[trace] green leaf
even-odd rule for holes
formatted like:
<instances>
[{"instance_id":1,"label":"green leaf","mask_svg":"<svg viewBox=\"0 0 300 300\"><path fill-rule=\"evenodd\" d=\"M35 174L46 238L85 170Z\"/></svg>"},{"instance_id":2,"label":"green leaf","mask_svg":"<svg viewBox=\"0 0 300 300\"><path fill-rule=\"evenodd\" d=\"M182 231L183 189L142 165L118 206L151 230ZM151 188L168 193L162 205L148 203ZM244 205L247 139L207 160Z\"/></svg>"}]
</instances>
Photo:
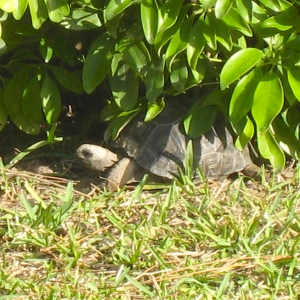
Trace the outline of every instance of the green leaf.
<instances>
[{"instance_id":1,"label":"green leaf","mask_svg":"<svg viewBox=\"0 0 300 300\"><path fill-rule=\"evenodd\" d=\"M61 100L59 91L56 85L55 84L48 75L46 72L41 90L42 107L47 121L50 125L54 124L57 120L59 116L61 108Z\"/></svg>"},{"instance_id":2,"label":"green leaf","mask_svg":"<svg viewBox=\"0 0 300 300\"><path fill-rule=\"evenodd\" d=\"M234 130L237 134L238 135L236 140L235 143L236 148L240 149L238 150L243 150L246 146L251 140L254 134L254 126L252 122L249 118L248 116L244 116L237 124L233 125L233 128Z\"/></svg>"},{"instance_id":3,"label":"green leaf","mask_svg":"<svg viewBox=\"0 0 300 300\"><path fill-rule=\"evenodd\" d=\"M39 125L43 123L42 107L41 100L41 88L39 80L39 76L37 73L29 82L25 84L25 88L23 92L23 98L22 105L24 118L28 120L28 121L35 122Z\"/></svg>"},{"instance_id":4,"label":"green leaf","mask_svg":"<svg viewBox=\"0 0 300 300\"><path fill-rule=\"evenodd\" d=\"M227 14L230 9L232 5L232 0L217 0L215 6L215 15L217 19L221 19Z\"/></svg>"},{"instance_id":5,"label":"green leaf","mask_svg":"<svg viewBox=\"0 0 300 300\"><path fill-rule=\"evenodd\" d=\"M251 18L252 24L257 25L256 27L260 26L263 21L268 18L266 11L260 6L254 2L253 1L251 2L252 6L252 20ZM242 15L241 12L240 14ZM246 1L248 0L244 0ZM239 11L240 13L240 10Z\"/></svg>"},{"instance_id":6,"label":"green leaf","mask_svg":"<svg viewBox=\"0 0 300 300\"><path fill-rule=\"evenodd\" d=\"M157 33L158 23L158 9L157 5L156 0L142 0L141 7L141 19L145 37L147 41L149 44L153 44Z\"/></svg>"},{"instance_id":7,"label":"green leaf","mask_svg":"<svg viewBox=\"0 0 300 300\"><path fill-rule=\"evenodd\" d=\"M32 79L31 74L32 70L29 68L24 68L16 74L14 76L5 86L5 105L7 109L9 115L12 120L16 125L20 129L27 133L32 134L38 134L40 131L40 127L43 121L40 92L40 85L36 74Z\"/></svg>"},{"instance_id":8,"label":"green leaf","mask_svg":"<svg viewBox=\"0 0 300 300\"><path fill-rule=\"evenodd\" d=\"M243 77L237 84L232 95L229 108L229 114L230 120L234 126L251 110L254 94L256 88L258 84L262 77L262 73L260 69L255 69Z\"/></svg>"},{"instance_id":9,"label":"green leaf","mask_svg":"<svg viewBox=\"0 0 300 300\"><path fill-rule=\"evenodd\" d=\"M135 41L127 40L127 43L125 40L125 44L123 48L123 49L118 48L120 52L123 53L123 57L125 61L131 68L133 70L138 74L145 77L146 67L149 63L151 58L148 50L143 41ZM120 48L120 44L119 42L119 46Z\"/></svg>"},{"instance_id":10,"label":"green leaf","mask_svg":"<svg viewBox=\"0 0 300 300\"><path fill-rule=\"evenodd\" d=\"M18 2L20 1L16 0L0 0L0 9L6 12L10 13L17 9L18 7Z\"/></svg>"},{"instance_id":11,"label":"green leaf","mask_svg":"<svg viewBox=\"0 0 300 300\"><path fill-rule=\"evenodd\" d=\"M82 94L83 92L83 88L82 83L78 77L75 72L71 72L66 69L61 67L51 66L51 70L60 84L69 90L73 92L78 94Z\"/></svg>"},{"instance_id":12,"label":"green leaf","mask_svg":"<svg viewBox=\"0 0 300 300\"><path fill-rule=\"evenodd\" d=\"M281 10L281 8L278 0L260 0L261 4L263 4L265 7L270 9L276 12L280 12Z\"/></svg>"},{"instance_id":13,"label":"green leaf","mask_svg":"<svg viewBox=\"0 0 300 300\"><path fill-rule=\"evenodd\" d=\"M119 135L120 133L129 122L139 113L139 109L135 109L135 110L120 113L116 118L114 118L108 127L105 133L105 140L107 141L111 139L115 140Z\"/></svg>"},{"instance_id":14,"label":"green leaf","mask_svg":"<svg viewBox=\"0 0 300 300\"><path fill-rule=\"evenodd\" d=\"M222 106L223 102L224 104L224 100L226 97L226 91L218 90L216 90L212 92L204 99L203 104L203 106L209 106L213 105Z\"/></svg>"},{"instance_id":15,"label":"green leaf","mask_svg":"<svg viewBox=\"0 0 300 300\"><path fill-rule=\"evenodd\" d=\"M300 101L300 72L299 68L294 67L290 67L287 72L288 81L291 88L294 94L298 101Z\"/></svg>"},{"instance_id":16,"label":"green leaf","mask_svg":"<svg viewBox=\"0 0 300 300\"><path fill-rule=\"evenodd\" d=\"M4 54L6 52L7 48L6 44L4 40L0 38L0 55ZM1 33L1 29L2 27L0 22L0 35Z\"/></svg>"},{"instance_id":17,"label":"green leaf","mask_svg":"<svg viewBox=\"0 0 300 300\"><path fill-rule=\"evenodd\" d=\"M139 82L138 78L132 70L116 55L115 55L112 62L112 73L109 79L111 90L116 103L122 110L128 111L133 109L137 101L138 97Z\"/></svg>"},{"instance_id":18,"label":"green leaf","mask_svg":"<svg viewBox=\"0 0 300 300\"><path fill-rule=\"evenodd\" d=\"M186 64L185 57L181 55L173 62L172 69L170 76L170 80L173 87L176 91L180 93L184 93L187 80L188 76L188 70Z\"/></svg>"},{"instance_id":19,"label":"green leaf","mask_svg":"<svg viewBox=\"0 0 300 300\"><path fill-rule=\"evenodd\" d=\"M205 40L203 35L202 34L203 20L199 17L195 23L194 24L190 32L189 42L188 43L186 51L187 51L187 58L189 65L191 69L195 69L197 65L198 59L204 48L205 44Z\"/></svg>"},{"instance_id":20,"label":"green leaf","mask_svg":"<svg viewBox=\"0 0 300 300\"><path fill-rule=\"evenodd\" d=\"M158 32L156 37L155 38L154 43L154 47L158 54L160 54L160 52L163 46L179 31L183 21L186 17L186 14L188 10L188 6L186 5L187 6L183 6L180 14L176 20L175 24L169 28L161 32Z\"/></svg>"},{"instance_id":21,"label":"green leaf","mask_svg":"<svg viewBox=\"0 0 300 300\"><path fill-rule=\"evenodd\" d=\"M190 70L192 71L193 78L191 78L191 84L194 85L193 83L198 84L202 81L205 75L206 70L204 60L198 59L197 63L194 69ZM189 86L188 82L187 84L187 88Z\"/></svg>"},{"instance_id":22,"label":"green leaf","mask_svg":"<svg viewBox=\"0 0 300 300\"><path fill-rule=\"evenodd\" d=\"M268 130L269 126L274 118L279 114L283 106L284 101L282 84L278 76L274 73L270 72L265 75L258 84L254 94L252 110L252 114L255 121L258 127L259 131L264 132Z\"/></svg>"},{"instance_id":23,"label":"green leaf","mask_svg":"<svg viewBox=\"0 0 300 300\"><path fill-rule=\"evenodd\" d=\"M6 124L8 117L8 113L5 106L4 95L4 93L1 87L0 90L0 132L3 129Z\"/></svg>"},{"instance_id":24,"label":"green leaf","mask_svg":"<svg viewBox=\"0 0 300 300\"><path fill-rule=\"evenodd\" d=\"M17 8L13 11L13 16L16 20L20 20L24 14L27 8L28 4L28 0L17 0L18 4Z\"/></svg>"},{"instance_id":25,"label":"green leaf","mask_svg":"<svg viewBox=\"0 0 300 300\"><path fill-rule=\"evenodd\" d=\"M235 8L231 8L228 12L222 19L228 26L240 32L249 37L252 37L252 33L251 29L245 20L238 12Z\"/></svg>"},{"instance_id":26,"label":"green leaf","mask_svg":"<svg viewBox=\"0 0 300 300\"><path fill-rule=\"evenodd\" d=\"M216 39L220 44L224 46L226 50L230 51L232 50L233 44L231 36L228 25L222 20L216 19L217 18L212 18L212 23L215 29Z\"/></svg>"},{"instance_id":27,"label":"green leaf","mask_svg":"<svg viewBox=\"0 0 300 300\"><path fill-rule=\"evenodd\" d=\"M271 155L267 140L266 141L265 134L266 133L258 132L257 133L257 143L259 151L263 158L270 159Z\"/></svg>"},{"instance_id":28,"label":"green leaf","mask_svg":"<svg viewBox=\"0 0 300 300\"><path fill-rule=\"evenodd\" d=\"M57 23L62 21L64 17L68 15L70 13L70 9L68 4L67 4L66 0L45 0L50 20Z\"/></svg>"},{"instance_id":29,"label":"green leaf","mask_svg":"<svg viewBox=\"0 0 300 300\"><path fill-rule=\"evenodd\" d=\"M188 112L185 117L183 122L185 131L188 136L192 138L196 138L207 132L212 126L215 120L217 112L217 107L215 106L203 106L202 101L203 100L199 100L195 102L195 103Z\"/></svg>"},{"instance_id":30,"label":"green leaf","mask_svg":"<svg viewBox=\"0 0 300 300\"><path fill-rule=\"evenodd\" d=\"M290 29L294 26L298 28L300 20L298 12L296 8L292 6L280 13L265 20L261 25L262 28L268 28L272 27L282 31L286 31Z\"/></svg>"},{"instance_id":31,"label":"green leaf","mask_svg":"<svg viewBox=\"0 0 300 300\"><path fill-rule=\"evenodd\" d=\"M294 5L290 2L285 0L278 0L280 7L281 11L287 10L288 9L292 6Z\"/></svg>"},{"instance_id":32,"label":"green leaf","mask_svg":"<svg viewBox=\"0 0 300 300\"><path fill-rule=\"evenodd\" d=\"M7 21L8 17L9 14L5 12L1 12L0 15L0 23L5 22L3 21Z\"/></svg>"},{"instance_id":33,"label":"green leaf","mask_svg":"<svg viewBox=\"0 0 300 300\"><path fill-rule=\"evenodd\" d=\"M106 22L105 25L107 31L113 38L117 39L119 31L120 25L121 27L122 14L119 14L114 18Z\"/></svg>"},{"instance_id":34,"label":"green leaf","mask_svg":"<svg viewBox=\"0 0 300 300\"><path fill-rule=\"evenodd\" d=\"M279 143L280 146L286 153L295 158L298 159L300 158L300 142L295 136L295 135L289 126L285 125L287 124L280 118L279 117L275 118L271 125L272 131L276 139Z\"/></svg>"},{"instance_id":35,"label":"green leaf","mask_svg":"<svg viewBox=\"0 0 300 300\"><path fill-rule=\"evenodd\" d=\"M102 81L106 76L110 68L112 58L114 49L114 44L112 40L105 34L103 34L95 40L91 47L89 51L84 65L83 72L83 85L84 89L87 93L91 93Z\"/></svg>"},{"instance_id":36,"label":"green leaf","mask_svg":"<svg viewBox=\"0 0 300 300\"><path fill-rule=\"evenodd\" d=\"M55 57L61 59L63 64L63 62L65 62L70 65L73 66L78 63L79 59L82 59L82 54L80 54L78 50L75 47L76 43L80 41L81 40L72 41L73 38L70 39L70 34L71 33L66 30L43 30L46 32L42 33L45 35L44 39L44 43L45 47L52 49L55 54Z\"/></svg>"},{"instance_id":37,"label":"green leaf","mask_svg":"<svg viewBox=\"0 0 300 300\"><path fill-rule=\"evenodd\" d=\"M53 48L48 45L47 44L44 38L43 37L40 41L39 49L40 53L42 56L46 64L47 63L51 60L51 59L53 55Z\"/></svg>"},{"instance_id":38,"label":"green leaf","mask_svg":"<svg viewBox=\"0 0 300 300\"><path fill-rule=\"evenodd\" d=\"M146 96L148 100L153 101L157 101L155 100L159 97L163 90L164 84L164 76L163 71L160 67L156 67L152 66L148 69L148 71L145 77L146 92Z\"/></svg>"},{"instance_id":39,"label":"green leaf","mask_svg":"<svg viewBox=\"0 0 300 300\"><path fill-rule=\"evenodd\" d=\"M10 62L13 63L19 62L30 61L37 63L41 63L41 61L39 57L32 51L28 49L23 48L13 53L10 59ZM11 70L13 72L14 72L12 68ZM18 67L17 70L18 71L19 71Z\"/></svg>"},{"instance_id":40,"label":"green leaf","mask_svg":"<svg viewBox=\"0 0 300 300\"><path fill-rule=\"evenodd\" d=\"M184 172L188 178L194 178L195 168L195 160L197 159L194 159L194 143L193 145L194 140L189 140L187 143L186 150L186 154L183 163L184 168ZM196 162L197 167L198 166L198 162Z\"/></svg>"},{"instance_id":41,"label":"green leaf","mask_svg":"<svg viewBox=\"0 0 300 300\"><path fill-rule=\"evenodd\" d=\"M194 17L191 17L185 20L184 20L180 28L173 37L170 42L165 55L166 61L166 65L169 71L171 71L171 68L173 61L178 53L182 52L187 46L189 41L189 38Z\"/></svg>"},{"instance_id":42,"label":"green leaf","mask_svg":"<svg viewBox=\"0 0 300 300\"><path fill-rule=\"evenodd\" d=\"M25 88L25 83L28 82L29 73L29 69L23 68L18 73L14 74L14 77L6 83L5 88L5 105L9 114L14 117L15 116L21 116L22 112L22 100L23 92Z\"/></svg>"},{"instance_id":43,"label":"green leaf","mask_svg":"<svg viewBox=\"0 0 300 300\"><path fill-rule=\"evenodd\" d=\"M204 20L201 31L199 32L202 32L207 44L211 49L215 50L217 49L216 36L215 28L213 24L214 23L213 21L215 18L214 14L212 12L208 12Z\"/></svg>"},{"instance_id":44,"label":"green leaf","mask_svg":"<svg viewBox=\"0 0 300 300\"><path fill-rule=\"evenodd\" d=\"M290 106L294 105L294 104L297 100L289 82L288 75L288 69L282 69L282 73L279 72L277 73L282 76L280 76L280 80L281 80L284 92L284 96Z\"/></svg>"},{"instance_id":45,"label":"green leaf","mask_svg":"<svg viewBox=\"0 0 300 300\"><path fill-rule=\"evenodd\" d=\"M258 144L258 148L261 154L264 158L269 159L275 171L280 171L284 168L285 164L285 156L282 150L273 136L270 132L269 130L268 130L263 133L263 132L258 131L257 138Z\"/></svg>"},{"instance_id":46,"label":"green leaf","mask_svg":"<svg viewBox=\"0 0 300 300\"><path fill-rule=\"evenodd\" d=\"M298 109L292 106L293 107L290 107L283 112L282 111L281 115L284 121L290 129L291 130L292 130L296 138L299 139L300 137L300 122L299 124L300 117L300 113Z\"/></svg>"},{"instance_id":47,"label":"green leaf","mask_svg":"<svg viewBox=\"0 0 300 300\"><path fill-rule=\"evenodd\" d=\"M202 2L202 7L205 12L206 12L215 5L216 1L217 0L204 0L200 1Z\"/></svg>"},{"instance_id":48,"label":"green leaf","mask_svg":"<svg viewBox=\"0 0 300 300\"><path fill-rule=\"evenodd\" d=\"M44 0L28 0L32 22L33 28L38 29L39 29L48 17L48 14L46 6Z\"/></svg>"},{"instance_id":49,"label":"green leaf","mask_svg":"<svg viewBox=\"0 0 300 300\"><path fill-rule=\"evenodd\" d=\"M89 30L98 28L102 26L102 24L100 19L98 13L93 10L89 9L88 7L74 8L71 7L71 13L67 16L63 17L63 19L60 24L62 26L70 30Z\"/></svg>"},{"instance_id":50,"label":"green leaf","mask_svg":"<svg viewBox=\"0 0 300 300\"><path fill-rule=\"evenodd\" d=\"M249 23L251 22L252 16L252 1L246 0L235 0L237 8L238 13L242 16L243 16L246 22Z\"/></svg>"},{"instance_id":51,"label":"green leaf","mask_svg":"<svg viewBox=\"0 0 300 300\"><path fill-rule=\"evenodd\" d=\"M158 33L162 32L166 30L174 25L180 13L179 13L183 3L183 0L169 0L161 7L160 12L161 17L159 22Z\"/></svg>"},{"instance_id":52,"label":"green leaf","mask_svg":"<svg viewBox=\"0 0 300 300\"><path fill-rule=\"evenodd\" d=\"M225 89L229 85L240 77L252 68L259 63L264 53L260 50L255 48L247 48L239 51L229 58L223 67L220 76L220 83L221 89Z\"/></svg>"},{"instance_id":53,"label":"green leaf","mask_svg":"<svg viewBox=\"0 0 300 300\"><path fill-rule=\"evenodd\" d=\"M163 98L159 100L153 103L154 102L148 102L148 105L147 112L144 119L145 122L148 122L155 118L155 117L161 113L165 106L165 102Z\"/></svg>"},{"instance_id":54,"label":"green leaf","mask_svg":"<svg viewBox=\"0 0 300 300\"><path fill-rule=\"evenodd\" d=\"M298 35L288 41L285 45L286 48L291 48L296 50L300 50L300 36Z\"/></svg>"},{"instance_id":55,"label":"green leaf","mask_svg":"<svg viewBox=\"0 0 300 300\"><path fill-rule=\"evenodd\" d=\"M116 101L106 101L108 102L104 108L102 109L101 114L101 120L107 122L112 120L119 115L122 111L118 105L114 102Z\"/></svg>"},{"instance_id":56,"label":"green leaf","mask_svg":"<svg viewBox=\"0 0 300 300\"><path fill-rule=\"evenodd\" d=\"M272 27L277 29L281 31L287 31L293 27L293 25L283 24L278 23L275 19L275 17L271 17L264 21L261 26L263 28L270 28Z\"/></svg>"},{"instance_id":57,"label":"green leaf","mask_svg":"<svg viewBox=\"0 0 300 300\"><path fill-rule=\"evenodd\" d=\"M112 19L121 13L127 8L134 3L136 2L132 0L110 0L104 12L105 19L107 20L107 21Z\"/></svg>"}]
</instances>

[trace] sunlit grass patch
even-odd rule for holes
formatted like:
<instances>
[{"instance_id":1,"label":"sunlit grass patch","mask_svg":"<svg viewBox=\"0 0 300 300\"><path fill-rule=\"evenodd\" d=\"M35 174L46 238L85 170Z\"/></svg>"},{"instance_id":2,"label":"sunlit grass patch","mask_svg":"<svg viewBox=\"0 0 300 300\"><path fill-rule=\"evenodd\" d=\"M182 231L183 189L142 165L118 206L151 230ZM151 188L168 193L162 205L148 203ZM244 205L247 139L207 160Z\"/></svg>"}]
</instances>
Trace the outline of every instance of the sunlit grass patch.
<instances>
[{"instance_id":1,"label":"sunlit grass patch","mask_svg":"<svg viewBox=\"0 0 300 300\"><path fill-rule=\"evenodd\" d=\"M1 246L0 269L0 299L11 297L22 299L214 299L295 299L300 294L299 273L299 193L297 184L271 182L263 185L238 178L234 182L206 183L194 185L190 182L183 184L175 183L168 188L156 191L142 191L143 183L132 191L124 190L112 193L95 188L89 195L75 190L76 184L61 182L41 177L29 177L27 173L12 176L8 170L1 182L0 217L0 240Z\"/></svg>"}]
</instances>

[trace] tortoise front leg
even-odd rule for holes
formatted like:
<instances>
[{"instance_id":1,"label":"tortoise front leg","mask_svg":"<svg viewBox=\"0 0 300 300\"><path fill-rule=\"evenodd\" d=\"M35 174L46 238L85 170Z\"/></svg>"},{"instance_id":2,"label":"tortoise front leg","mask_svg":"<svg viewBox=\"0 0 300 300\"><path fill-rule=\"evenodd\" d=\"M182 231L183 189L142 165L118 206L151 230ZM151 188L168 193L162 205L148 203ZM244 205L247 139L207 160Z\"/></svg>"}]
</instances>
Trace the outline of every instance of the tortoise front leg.
<instances>
[{"instance_id":1,"label":"tortoise front leg","mask_svg":"<svg viewBox=\"0 0 300 300\"><path fill-rule=\"evenodd\" d=\"M105 180L107 180L106 187L111 191L116 191L119 187L123 187L125 185L130 182L136 182L140 180L142 176L142 169L133 159L126 157L119 161L114 164L107 172Z\"/></svg>"}]
</instances>

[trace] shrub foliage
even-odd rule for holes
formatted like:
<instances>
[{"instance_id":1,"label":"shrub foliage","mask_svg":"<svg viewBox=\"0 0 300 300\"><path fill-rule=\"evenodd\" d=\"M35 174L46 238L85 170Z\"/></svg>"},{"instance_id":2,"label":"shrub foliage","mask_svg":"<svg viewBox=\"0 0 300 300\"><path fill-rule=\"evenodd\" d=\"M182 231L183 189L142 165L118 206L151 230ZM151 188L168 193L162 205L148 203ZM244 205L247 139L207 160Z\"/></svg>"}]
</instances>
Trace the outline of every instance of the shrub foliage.
<instances>
[{"instance_id":1,"label":"shrub foliage","mask_svg":"<svg viewBox=\"0 0 300 300\"><path fill-rule=\"evenodd\" d=\"M166 95L180 95L191 89L198 90L205 85L205 94L196 98L184 121L185 132L194 138L202 134L213 124L217 110L223 113L237 134L236 147L243 148L253 138L257 139L259 153L271 162L275 169L279 170L284 167L286 154L298 159L300 151L299 132L300 113L297 107L300 100L300 67L299 5L296 1L274 0L113 0L80 0L76 1L58 0L0 0L1 17L0 63L2 84L0 92L0 130L4 126L8 117L21 129L32 134L37 134L42 124L55 125L60 112L62 91L68 90L74 93L93 93L104 81L110 85L111 97L103 113L105 119L112 121L107 134L115 138L123 127L142 109L147 108L144 120L151 120L164 108Z\"/></svg>"}]
</instances>

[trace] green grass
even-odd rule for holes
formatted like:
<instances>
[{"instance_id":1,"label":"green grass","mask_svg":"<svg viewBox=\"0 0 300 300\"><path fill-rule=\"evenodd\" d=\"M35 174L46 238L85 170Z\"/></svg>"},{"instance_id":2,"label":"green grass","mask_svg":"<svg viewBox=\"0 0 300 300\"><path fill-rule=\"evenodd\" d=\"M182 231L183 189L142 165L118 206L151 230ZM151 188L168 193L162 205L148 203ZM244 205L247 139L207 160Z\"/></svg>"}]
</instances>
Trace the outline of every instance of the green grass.
<instances>
[{"instance_id":1,"label":"green grass","mask_svg":"<svg viewBox=\"0 0 300 300\"><path fill-rule=\"evenodd\" d=\"M252 182L246 185L244 180L238 179L233 182L209 183L194 185L187 181L184 186L178 182L162 191L142 192L143 183L132 191L120 191L114 194L95 189L88 194L76 191L72 183L57 179L33 177L27 173L16 173L2 170L0 200L0 299L287 299L298 299L300 294L300 245L300 217L299 184L296 180L277 183L275 179L262 184Z\"/></svg>"}]
</instances>

